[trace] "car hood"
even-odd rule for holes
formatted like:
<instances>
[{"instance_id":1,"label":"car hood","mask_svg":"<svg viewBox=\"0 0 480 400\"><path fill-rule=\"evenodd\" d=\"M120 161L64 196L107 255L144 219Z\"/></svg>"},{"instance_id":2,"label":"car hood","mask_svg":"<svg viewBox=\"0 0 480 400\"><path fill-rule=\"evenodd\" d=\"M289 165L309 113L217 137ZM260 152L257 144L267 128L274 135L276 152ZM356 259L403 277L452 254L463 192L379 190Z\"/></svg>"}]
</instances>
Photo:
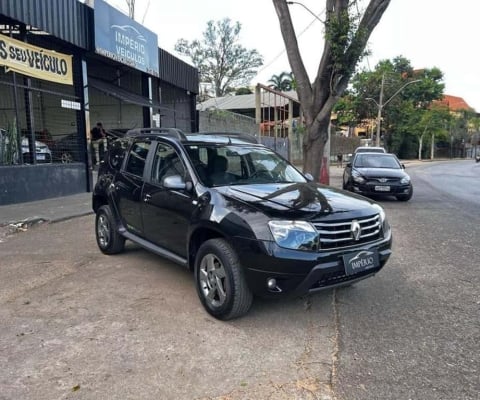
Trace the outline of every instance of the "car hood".
<instances>
[{"instance_id":1,"label":"car hood","mask_svg":"<svg viewBox=\"0 0 480 400\"><path fill-rule=\"evenodd\" d=\"M407 175L403 169L376 168L355 168L356 171L365 177L376 177L397 178L402 178Z\"/></svg>"},{"instance_id":2,"label":"car hood","mask_svg":"<svg viewBox=\"0 0 480 400\"><path fill-rule=\"evenodd\" d=\"M266 214L270 216L280 215L284 218L287 214L291 217L313 217L319 214L324 215L335 213L347 213L360 210L370 209L374 202L363 197L351 194L341 190L311 182L306 183L297 183L237 185L217 187L216 190L228 198L247 203Z\"/></svg>"}]
</instances>

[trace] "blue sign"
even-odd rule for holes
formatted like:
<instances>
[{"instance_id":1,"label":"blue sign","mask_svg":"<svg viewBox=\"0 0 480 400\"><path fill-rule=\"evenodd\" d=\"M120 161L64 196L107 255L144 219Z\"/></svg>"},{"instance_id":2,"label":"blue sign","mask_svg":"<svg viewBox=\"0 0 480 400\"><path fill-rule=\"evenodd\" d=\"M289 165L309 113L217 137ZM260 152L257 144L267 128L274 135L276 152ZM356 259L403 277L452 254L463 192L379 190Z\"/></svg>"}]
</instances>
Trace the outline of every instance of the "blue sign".
<instances>
[{"instance_id":1,"label":"blue sign","mask_svg":"<svg viewBox=\"0 0 480 400\"><path fill-rule=\"evenodd\" d=\"M147 73L159 77L158 44L157 35L106 3L102 0L95 0L94 16L95 24L95 52L99 54Z\"/></svg>"}]
</instances>

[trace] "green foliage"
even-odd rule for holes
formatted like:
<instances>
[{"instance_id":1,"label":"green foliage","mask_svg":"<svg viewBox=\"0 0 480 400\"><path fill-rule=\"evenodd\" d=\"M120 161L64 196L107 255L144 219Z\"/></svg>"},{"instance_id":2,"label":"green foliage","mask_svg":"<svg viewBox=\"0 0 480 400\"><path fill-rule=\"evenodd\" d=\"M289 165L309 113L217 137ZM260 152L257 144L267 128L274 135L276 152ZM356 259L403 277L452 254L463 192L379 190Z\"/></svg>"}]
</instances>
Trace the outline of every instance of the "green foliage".
<instances>
[{"instance_id":1,"label":"green foliage","mask_svg":"<svg viewBox=\"0 0 480 400\"><path fill-rule=\"evenodd\" d=\"M270 83L269 86L271 88L280 91L289 91L294 89L295 87L295 81L292 72L285 72L285 71L277 75L272 75L272 76L268 82Z\"/></svg>"},{"instance_id":2,"label":"green foliage","mask_svg":"<svg viewBox=\"0 0 480 400\"><path fill-rule=\"evenodd\" d=\"M0 138L0 165L5 165L16 164L18 161L18 139L16 123L15 117L13 123L8 123L6 130L1 133Z\"/></svg>"},{"instance_id":3,"label":"green foliage","mask_svg":"<svg viewBox=\"0 0 480 400\"><path fill-rule=\"evenodd\" d=\"M201 82L210 83L214 87L216 96L222 96L231 91L233 87L237 87L247 85L257 72L257 68L263 64L263 57L255 50L249 50L245 48L238 43L241 26L239 22L234 23L228 18L215 22L210 20L207 24L207 28L203 35L203 39L190 42L184 39L178 40L175 46L175 50L179 53L190 58L193 64L198 68Z\"/></svg>"},{"instance_id":4,"label":"green foliage","mask_svg":"<svg viewBox=\"0 0 480 400\"><path fill-rule=\"evenodd\" d=\"M247 87L240 87L235 90L235 95L242 95L251 94L253 93L251 89Z\"/></svg>"},{"instance_id":5,"label":"green foliage","mask_svg":"<svg viewBox=\"0 0 480 400\"><path fill-rule=\"evenodd\" d=\"M386 148L402 157L415 157L420 137L424 136L425 143L429 142L432 132L436 138L445 135L446 113L439 110L431 110L433 102L442 98L444 89L443 78L443 73L437 68L414 70L409 60L401 55L391 60L383 60L378 63L373 71L360 71L352 79L350 88L333 109L337 112L339 124L354 126L364 120L376 120L380 100L380 94L383 81L382 120L381 126ZM420 82L409 84L413 80Z\"/></svg>"},{"instance_id":6,"label":"green foliage","mask_svg":"<svg viewBox=\"0 0 480 400\"><path fill-rule=\"evenodd\" d=\"M371 31L361 24L361 15L358 2L357 0L343 2L343 5L339 7L336 4L327 15L325 26L325 38L329 45L330 52L330 56L332 60L331 69L332 77L331 82L342 77L351 77L355 71L359 61L364 57L369 54L369 50L365 46ZM335 89L333 85L331 89Z\"/></svg>"}]
</instances>

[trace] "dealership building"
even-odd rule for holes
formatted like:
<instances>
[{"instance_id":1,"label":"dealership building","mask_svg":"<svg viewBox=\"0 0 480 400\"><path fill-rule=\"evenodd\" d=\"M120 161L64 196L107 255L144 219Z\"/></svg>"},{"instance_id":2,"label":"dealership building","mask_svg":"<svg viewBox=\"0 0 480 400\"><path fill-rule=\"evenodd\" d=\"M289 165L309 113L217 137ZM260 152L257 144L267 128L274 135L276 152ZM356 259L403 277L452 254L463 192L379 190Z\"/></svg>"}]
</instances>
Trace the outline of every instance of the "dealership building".
<instances>
[{"instance_id":1,"label":"dealership building","mask_svg":"<svg viewBox=\"0 0 480 400\"><path fill-rule=\"evenodd\" d=\"M93 172L90 130L100 121L110 137L121 136L127 129L143 127L175 127L191 133L196 130L196 97L199 87L197 69L159 48L156 34L109 5L103 0L96 0L89 5L76 0L0 0L0 205L18 203L91 191Z\"/></svg>"}]
</instances>

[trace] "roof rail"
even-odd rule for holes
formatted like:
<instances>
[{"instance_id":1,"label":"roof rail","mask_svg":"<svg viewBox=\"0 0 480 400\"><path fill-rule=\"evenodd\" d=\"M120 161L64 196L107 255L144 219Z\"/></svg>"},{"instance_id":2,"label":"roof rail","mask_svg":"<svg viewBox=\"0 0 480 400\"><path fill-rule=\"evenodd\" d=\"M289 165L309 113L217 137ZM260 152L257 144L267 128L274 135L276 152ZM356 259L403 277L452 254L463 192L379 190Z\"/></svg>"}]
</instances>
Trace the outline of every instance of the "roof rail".
<instances>
[{"instance_id":1,"label":"roof rail","mask_svg":"<svg viewBox=\"0 0 480 400\"><path fill-rule=\"evenodd\" d=\"M230 139L234 138L242 140L246 142L257 144L259 144L258 138L253 135L253 134L242 132L213 132L207 131L209 132L200 132L194 133L200 135L205 135L218 136L227 137Z\"/></svg>"},{"instance_id":2,"label":"roof rail","mask_svg":"<svg viewBox=\"0 0 480 400\"><path fill-rule=\"evenodd\" d=\"M146 135L150 134L155 135L168 136L176 138L182 140L186 140L186 136L180 129L174 128L161 128L151 127L149 128L137 128L129 130L126 134L126 136L131 136Z\"/></svg>"}]
</instances>

